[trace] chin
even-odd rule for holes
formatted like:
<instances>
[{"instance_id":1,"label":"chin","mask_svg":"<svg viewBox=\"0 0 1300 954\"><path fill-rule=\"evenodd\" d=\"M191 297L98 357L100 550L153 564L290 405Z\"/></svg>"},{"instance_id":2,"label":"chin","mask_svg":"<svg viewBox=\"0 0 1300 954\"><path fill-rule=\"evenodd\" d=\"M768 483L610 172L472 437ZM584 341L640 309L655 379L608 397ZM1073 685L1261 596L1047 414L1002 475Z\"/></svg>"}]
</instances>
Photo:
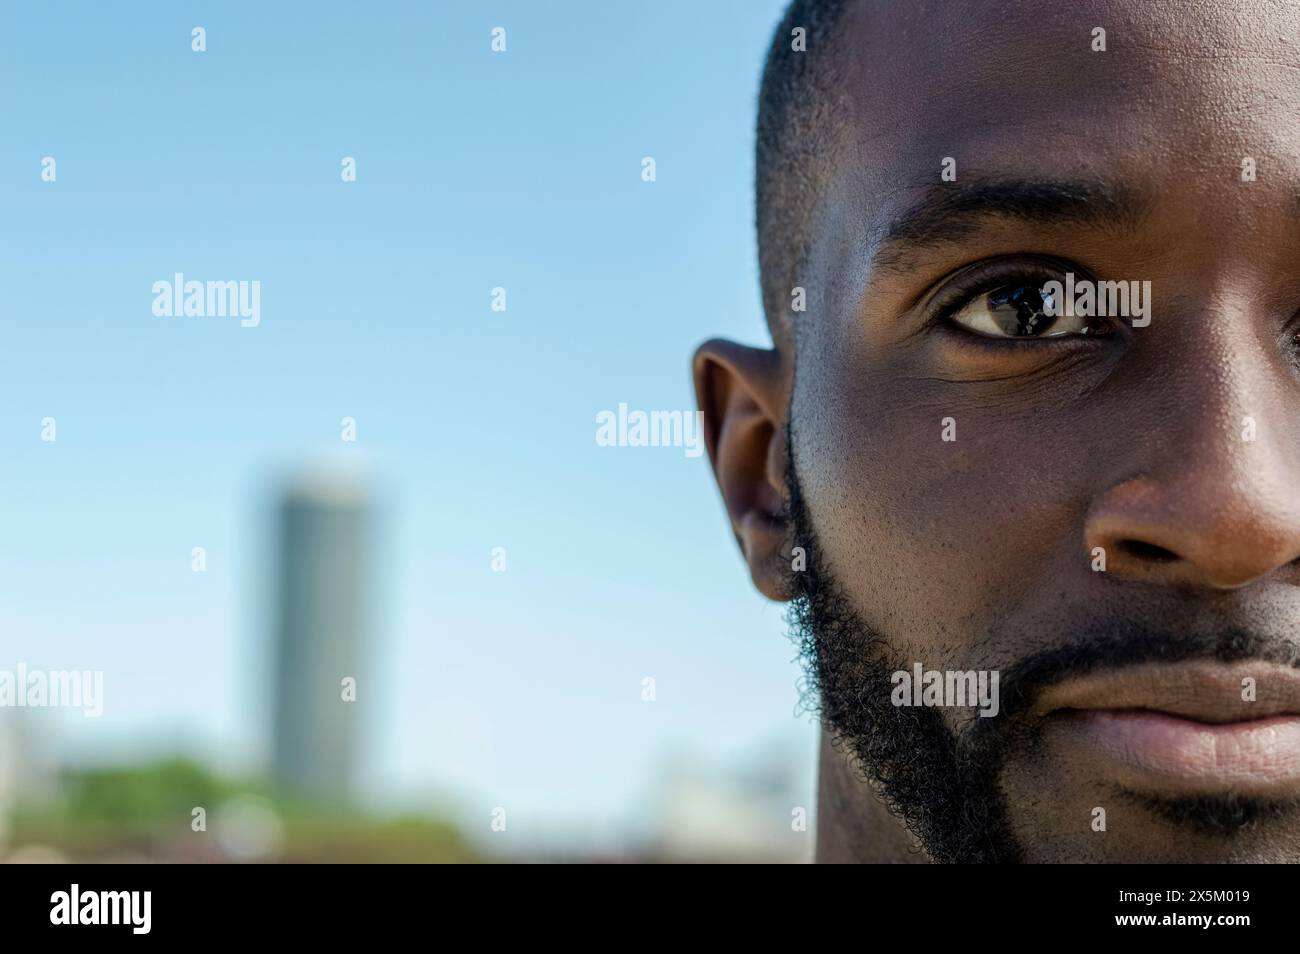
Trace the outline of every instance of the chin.
<instances>
[{"instance_id":1,"label":"chin","mask_svg":"<svg viewBox=\"0 0 1300 954\"><path fill-rule=\"evenodd\" d=\"M1211 794L1131 791L1109 785L1094 785L1069 795L1063 792L1020 792L1010 798L1013 831L1023 860L1032 863L1300 863L1300 800L1294 797L1260 796L1228 791ZM1045 806L1052 806L1050 818L1039 814Z\"/></svg>"}]
</instances>

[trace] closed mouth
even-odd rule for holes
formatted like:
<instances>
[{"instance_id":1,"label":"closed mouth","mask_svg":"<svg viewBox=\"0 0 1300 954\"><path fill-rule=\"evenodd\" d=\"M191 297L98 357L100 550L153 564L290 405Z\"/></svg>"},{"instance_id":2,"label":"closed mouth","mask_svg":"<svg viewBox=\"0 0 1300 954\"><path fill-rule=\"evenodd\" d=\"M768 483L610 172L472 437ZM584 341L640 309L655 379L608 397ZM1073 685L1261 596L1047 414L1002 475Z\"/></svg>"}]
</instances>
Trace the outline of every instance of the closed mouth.
<instances>
[{"instance_id":1,"label":"closed mouth","mask_svg":"<svg viewBox=\"0 0 1300 954\"><path fill-rule=\"evenodd\" d=\"M1228 664L1200 662L1180 664L1154 664L1069 680L1045 690L1036 707L1048 744L1094 766L1100 776L1137 791L1198 794L1232 792L1275 795L1300 791L1300 673L1288 667L1254 663Z\"/></svg>"}]
</instances>

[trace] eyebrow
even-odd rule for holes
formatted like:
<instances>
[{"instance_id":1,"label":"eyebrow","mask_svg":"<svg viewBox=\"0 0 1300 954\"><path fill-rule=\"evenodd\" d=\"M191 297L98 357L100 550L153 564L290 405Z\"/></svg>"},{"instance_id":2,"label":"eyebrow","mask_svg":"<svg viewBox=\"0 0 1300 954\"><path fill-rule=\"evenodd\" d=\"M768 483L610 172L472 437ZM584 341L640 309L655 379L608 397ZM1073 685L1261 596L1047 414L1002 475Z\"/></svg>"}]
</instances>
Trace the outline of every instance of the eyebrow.
<instances>
[{"instance_id":1,"label":"eyebrow","mask_svg":"<svg viewBox=\"0 0 1300 954\"><path fill-rule=\"evenodd\" d=\"M1135 230L1148 211L1148 205L1129 188L1102 181L1075 181L1014 179L982 180L971 183L934 183L925 188L921 198L888 224L875 259L876 267L901 269L909 252L959 243L970 238L989 219L1002 218L1037 224L1070 223L1097 228L1128 232Z\"/></svg>"}]
</instances>

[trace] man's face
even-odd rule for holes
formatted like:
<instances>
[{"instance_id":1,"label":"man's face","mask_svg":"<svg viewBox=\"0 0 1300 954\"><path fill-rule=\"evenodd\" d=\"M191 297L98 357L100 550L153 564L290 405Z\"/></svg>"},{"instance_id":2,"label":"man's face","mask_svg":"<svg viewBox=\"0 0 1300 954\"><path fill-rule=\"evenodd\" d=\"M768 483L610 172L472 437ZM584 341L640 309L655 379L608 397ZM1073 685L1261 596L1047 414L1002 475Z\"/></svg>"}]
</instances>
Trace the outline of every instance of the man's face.
<instances>
[{"instance_id":1,"label":"man's face","mask_svg":"<svg viewBox=\"0 0 1300 954\"><path fill-rule=\"evenodd\" d=\"M1015 699L985 728L971 707L932 710L959 751L988 755L999 822L1025 860L1300 860L1300 694L1293 665L1300 637L1300 6L1277 2L1135 3L872 4L840 51L854 63L846 96L853 112L815 226L790 407L791 454L808 533L816 536L820 592L834 591L835 638L821 640L824 668L876 679L894 669L999 670ZM1149 320L1034 317L1044 284L1084 279L1150 283ZM855 745L888 726L919 733L880 711L844 734ZM924 791L900 804L924 828ZM852 678L829 704L852 708ZM945 156L955 160L955 181L942 181ZM1096 51L1095 27L1105 28L1105 52ZM878 685L855 696L868 708Z\"/></svg>"}]
</instances>

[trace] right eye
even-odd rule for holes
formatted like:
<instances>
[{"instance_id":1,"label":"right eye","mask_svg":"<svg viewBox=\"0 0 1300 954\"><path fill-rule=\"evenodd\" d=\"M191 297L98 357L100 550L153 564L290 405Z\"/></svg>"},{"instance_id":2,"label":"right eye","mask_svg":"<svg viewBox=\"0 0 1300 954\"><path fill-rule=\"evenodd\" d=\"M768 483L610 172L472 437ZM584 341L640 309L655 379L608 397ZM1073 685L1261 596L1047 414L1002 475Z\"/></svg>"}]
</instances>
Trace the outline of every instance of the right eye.
<instances>
[{"instance_id":1,"label":"right eye","mask_svg":"<svg viewBox=\"0 0 1300 954\"><path fill-rule=\"evenodd\" d=\"M986 337L1005 338L1058 338L1068 336L1105 334L1107 327L1097 325L1093 318L1061 315L1062 303L1044 294L1043 287L1049 279L1016 280L977 294L950 314L949 320L966 330Z\"/></svg>"}]
</instances>

